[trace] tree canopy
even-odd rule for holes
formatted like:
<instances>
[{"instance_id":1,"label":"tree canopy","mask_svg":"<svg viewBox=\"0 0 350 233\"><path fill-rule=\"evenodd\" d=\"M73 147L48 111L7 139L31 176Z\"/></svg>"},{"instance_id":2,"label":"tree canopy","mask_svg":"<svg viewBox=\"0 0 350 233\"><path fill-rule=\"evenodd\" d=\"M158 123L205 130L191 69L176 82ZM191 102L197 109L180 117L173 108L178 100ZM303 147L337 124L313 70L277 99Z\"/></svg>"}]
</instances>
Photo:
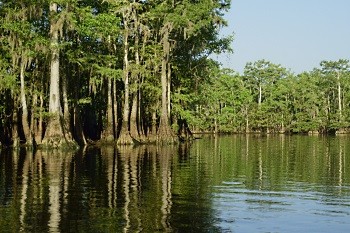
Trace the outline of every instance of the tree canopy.
<instances>
[{"instance_id":1,"label":"tree canopy","mask_svg":"<svg viewBox=\"0 0 350 233\"><path fill-rule=\"evenodd\" d=\"M161 143L172 143L177 141L177 130L188 130L187 119L182 113L189 110L175 100L179 95L174 94L190 95L193 86L202 79L211 62L208 56L214 52L230 50L231 37L219 38L219 30L227 24L222 15L230 8L230 1L195 1L181 0L163 1L153 0L149 1L79 0L21 0L17 1L1 1L0 6L0 98L1 102L0 115L1 143L11 145L27 144L51 147L72 146L98 140L102 142L125 144L154 142Z\"/></svg>"}]
</instances>

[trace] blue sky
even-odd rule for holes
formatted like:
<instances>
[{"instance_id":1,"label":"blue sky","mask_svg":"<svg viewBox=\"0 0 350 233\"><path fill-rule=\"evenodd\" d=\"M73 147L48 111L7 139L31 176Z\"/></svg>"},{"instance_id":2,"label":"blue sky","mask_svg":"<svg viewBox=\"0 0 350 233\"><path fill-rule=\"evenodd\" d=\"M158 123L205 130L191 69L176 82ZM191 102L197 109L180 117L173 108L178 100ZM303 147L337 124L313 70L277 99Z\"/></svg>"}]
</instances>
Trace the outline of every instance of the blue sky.
<instances>
[{"instance_id":1,"label":"blue sky","mask_svg":"<svg viewBox=\"0 0 350 233\"><path fill-rule=\"evenodd\" d=\"M304 71L310 71L314 68L319 66L320 61L327 60L350 59L350 0L232 0L231 9L225 17L229 24L229 27L223 29L221 34L225 35L234 32L235 39L232 45L234 50L233 54L214 55L214 59L218 59L225 67L231 68L241 73L246 63L264 59L283 66L296 73Z\"/></svg>"}]
</instances>

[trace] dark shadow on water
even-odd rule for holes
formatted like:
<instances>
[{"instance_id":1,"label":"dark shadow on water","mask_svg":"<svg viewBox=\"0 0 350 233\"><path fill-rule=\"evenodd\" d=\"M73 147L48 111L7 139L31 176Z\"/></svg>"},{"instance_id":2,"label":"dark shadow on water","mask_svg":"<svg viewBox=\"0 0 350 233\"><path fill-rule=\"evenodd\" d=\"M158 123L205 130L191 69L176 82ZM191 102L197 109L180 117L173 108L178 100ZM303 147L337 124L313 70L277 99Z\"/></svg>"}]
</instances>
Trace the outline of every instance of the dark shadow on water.
<instances>
[{"instance_id":1,"label":"dark shadow on water","mask_svg":"<svg viewBox=\"0 0 350 233\"><path fill-rule=\"evenodd\" d=\"M213 216L210 201L207 197L206 189L201 191L197 178L201 175L194 170L183 169L178 165L189 163L191 144L180 144L165 146L117 146L93 147L74 152L54 150L47 151L43 150L31 151L23 149L2 151L0 157L0 232L6 229L12 232L139 232L207 232L221 232L213 224Z\"/></svg>"}]
</instances>

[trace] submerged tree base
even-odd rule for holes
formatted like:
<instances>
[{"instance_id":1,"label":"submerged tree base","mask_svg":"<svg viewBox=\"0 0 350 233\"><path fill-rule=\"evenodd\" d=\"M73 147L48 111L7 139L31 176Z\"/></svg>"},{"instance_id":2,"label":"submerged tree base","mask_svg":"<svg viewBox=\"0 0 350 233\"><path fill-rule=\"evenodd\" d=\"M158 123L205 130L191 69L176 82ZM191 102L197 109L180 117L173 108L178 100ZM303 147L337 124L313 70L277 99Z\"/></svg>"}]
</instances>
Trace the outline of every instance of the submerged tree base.
<instances>
[{"instance_id":1,"label":"submerged tree base","mask_svg":"<svg viewBox=\"0 0 350 233\"><path fill-rule=\"evenodd\" d=\"M179 120L180 124L179 125L178 136L180 141L182 142L194 140L194 138L193 134L190 129L186 121L187 120Z\"/></svg>"},{"instance_id":2,"label":"submerged tree base","mask_svg":"<svg viewBox=\"0 0 350 233\"><path fill-rule=\"evenodd\" d=\"M157 140L157 135L152 133L153 134L147 135L147 137L145 141L144 144L155 144Z\"/></svg>"},{"instance_id":3,"label":"submerged tree base","mask_svg":"<svg viewBox=\"0 0 350 233\"><path fill-rule=\"evenodd\" d=\"M62 128L59 115L55 117L51 118L50 122L49 122L45 136L41 143L37 145L40 148L56 149L60 148L65 149L74 149L74 150L79 148L79 145L73 140L71 135L68 132L66 137L64 133L63 134L64 130Z\"/></svg>"},{"instance_id":4,"label":"submerged tree base","mask_svg":"<svg viewBox=\"0 0 350 233\"><path fill-rule=\"evenodd\" d=\"M117 141L117 145L130 145L134 144L134 140L133 139L128 132L121 132L121 133Z\"/></svg>"},{"instance_id":5,"label":"submerged tree base","mask_svg":"<svg viewBox=\"0 0 350 233\"><path fill-rule=\"evenodd\" d=\"M114 145L116 141L113 135L109 135L109 136L102 137L101 139L96 142L90 142L89 140L89 144L105 145Z\"/></svg>"},{"instance_id":6,"label":"submerged tree base","mask_svg":"<svg viewBox=\"0 0 350 233\"><path fill-rule=\"evenodd\" d=\"M178 137L174 136L176 137L170 136L158 136L157 139L156 143L161 145L165 145L176 144L179 142Z\"/></svg>"},{"instance_id":7,"label":"submerged tree base","mask_svg":"<svg viewBox=\"0 0 350 233\"><path fill-rule=\"evenodd\" d=\"M39 143L38 148L53 149L70 149L74 150L79 149L79 145L76 142L72 141L68 141L63 138L59 137L49 137L51 138L44 140L40 145Z\"/></svg>"},{"instance_id":8,"label":"submerged tree base","mask_svg":"<svg viewBox=\"0 0 350 233\"><path fill-rule=\"evenodd\" d=\"M175 144L179 142L179 140L178 136L173 133L171 129L170 129L166 131L162 131L158 133L156 141L157 144Z\"/></svg>"},{"instance_id":9,"label":"submerged tree base","mask_svg":"<svg viewBox=\"0 0 350 233\"><path fill-rule=\"evenodd\" d=\"M159 129L158 130L156 141L157 144L175 144L179 142L179 138L178 137L173 131L170 126L166 125L160 125Z\"/></svg>"}]
</instances>

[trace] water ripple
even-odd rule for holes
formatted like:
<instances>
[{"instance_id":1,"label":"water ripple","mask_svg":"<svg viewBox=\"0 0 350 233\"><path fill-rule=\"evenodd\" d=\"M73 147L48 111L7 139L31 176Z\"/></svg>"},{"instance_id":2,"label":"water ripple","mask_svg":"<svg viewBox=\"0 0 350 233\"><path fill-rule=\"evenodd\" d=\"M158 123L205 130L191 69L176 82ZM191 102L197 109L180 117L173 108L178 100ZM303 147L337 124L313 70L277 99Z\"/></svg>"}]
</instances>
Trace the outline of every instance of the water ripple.
<instances>
[{"instance_id":1,"label":"water ripple","mask_svg":"<svg viewBox=\"0 0 350 233\"><path fill-rule=\"evenodd\" d=\"M315 189L305 190L305 185L296 184L292 189L285 191L253 190L246 188L244 182L234 181L232 182L224 182L220 185L214 186L214 204L217 211L218 225L224 229L229 229L233 232L248 232L252 224L259 227L259 231L278 232L299 232L306 228L313 232L324 232L333 231L330 226L339 225L339 232L343 232L342 229L350 229L350 225L348 218L350 215L350 196L343 196L342 198L323 192L315 191ZM273 228L278 225L280 228Z\"/></svg>"}]
</instances>

